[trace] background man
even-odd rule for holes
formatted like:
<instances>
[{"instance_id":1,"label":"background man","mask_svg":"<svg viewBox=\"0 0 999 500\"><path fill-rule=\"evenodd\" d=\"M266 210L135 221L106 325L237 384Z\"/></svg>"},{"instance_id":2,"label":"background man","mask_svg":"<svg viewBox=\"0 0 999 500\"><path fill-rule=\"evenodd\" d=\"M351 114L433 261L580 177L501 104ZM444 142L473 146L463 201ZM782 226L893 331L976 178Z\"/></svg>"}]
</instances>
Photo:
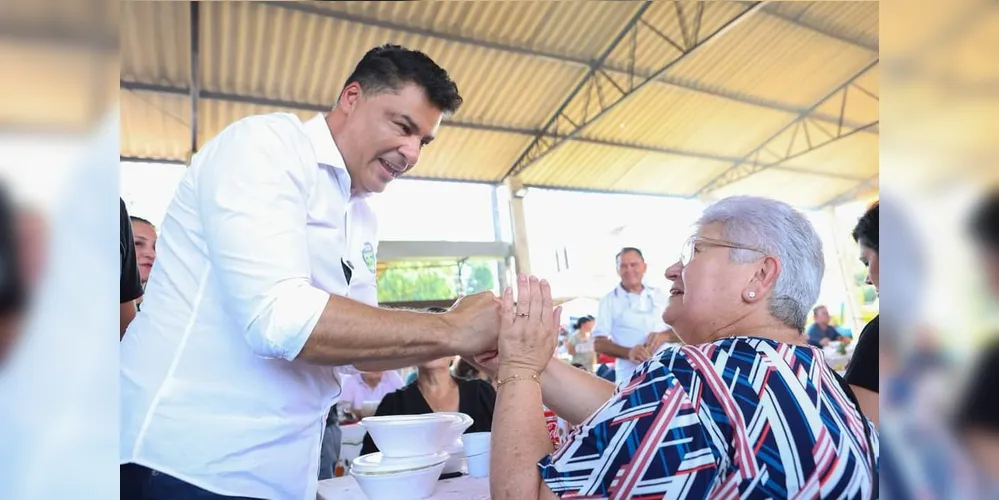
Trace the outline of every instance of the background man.
<instances>
[{"instance_id":1,"label":"background man","mask_svg":"<svg viewBox=\"0 0 999 500\"><path fill-rule=\"evenodd\" d=\"M616 381L626 380L640 362L645 362L663 343L679 341L661 318L669 296L664 290L646 285L643 280L647 269L642 252L636 248L628 247L621 250L616 257L618 272L621 282L616 288L601 299L594 333L594 349L598 352L619 358L615 361Z\"/></svg>"}]
</instances>

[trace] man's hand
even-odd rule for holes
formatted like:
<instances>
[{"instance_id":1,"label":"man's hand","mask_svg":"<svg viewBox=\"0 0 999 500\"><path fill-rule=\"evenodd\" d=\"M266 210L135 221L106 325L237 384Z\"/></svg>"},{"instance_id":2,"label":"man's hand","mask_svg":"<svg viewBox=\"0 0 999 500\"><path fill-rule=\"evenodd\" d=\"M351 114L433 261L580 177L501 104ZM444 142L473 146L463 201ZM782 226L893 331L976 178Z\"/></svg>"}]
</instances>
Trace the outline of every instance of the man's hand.
<instances>
[{"instance_id":1,"label":"man's hand","mask_svg":"<svg viewBox=\"0 0 999 500\"><path fill-rule=\"evenodd\" d=\"M642 363L649 359L650 355L649 351L642 343L631 348L629 352L628 359L636 363Z\"/></svg>"},{"instance_id":2,"label":"man's hand","mask_svg":"<svg viewBox=\"0 0 999 500\"><path fill-rule=\"evenodd\" d=\"M676 342L678 339L671 329L661 332L654 332L649 334L645 343L646 350L650 353L654 353L664 344L668 342Z\"/></svg>"},{"instance_id":3,"label":"man's hand","mask_svg":"<svg viewBox=\"0 0 999 500\"><path fill-rule=\"evenodd\" d=\"M441 315L450 328L449 341L454 352L467 358L471 358L477 354L497 350L497 340L499 329L501 304L492 292L482 292L460 298L448 312Z\"/></svg>"}]
</instances>

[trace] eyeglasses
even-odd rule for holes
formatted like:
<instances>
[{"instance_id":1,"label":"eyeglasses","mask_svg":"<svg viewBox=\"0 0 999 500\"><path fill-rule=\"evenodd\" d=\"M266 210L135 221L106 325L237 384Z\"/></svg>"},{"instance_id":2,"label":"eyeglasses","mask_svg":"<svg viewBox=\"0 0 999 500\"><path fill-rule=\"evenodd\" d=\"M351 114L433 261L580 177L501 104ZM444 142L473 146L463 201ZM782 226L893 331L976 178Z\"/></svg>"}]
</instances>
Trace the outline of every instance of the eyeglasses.
<instances>
[{"instance_id":1,"label":"eyeglasses","mask_svg":"<svg viewBox=\"0 0 999 500\"><path fill-rule=\"evenodd\" d=\"M685 241L680 257L680 262L682 266L688 266L694 256L697 243L713 246L753 251L766 255L768 253L761 249L722 240L696 236L692 236Z\"/></svg>"}]
</instances>

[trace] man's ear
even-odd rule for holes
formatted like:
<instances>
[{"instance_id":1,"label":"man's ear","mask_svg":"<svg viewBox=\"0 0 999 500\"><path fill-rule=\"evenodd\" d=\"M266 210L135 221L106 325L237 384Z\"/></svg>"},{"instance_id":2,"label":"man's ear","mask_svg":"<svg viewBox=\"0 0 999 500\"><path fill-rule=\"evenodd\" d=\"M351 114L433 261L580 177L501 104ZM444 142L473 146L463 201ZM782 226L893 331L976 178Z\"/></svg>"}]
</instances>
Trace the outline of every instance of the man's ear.
<instances>
[{"instance_id":1,"label":"man's ear","mask_svg":"<svg viewBox=\"0 0 999 500\"><path fill-rule=\"evenodd\" d=\"M341 92L337 102L337 106L343 113L350 114L356 106L358 101L363 97L363 90L358 82L353 82L344 87L344 88Z\"/></svg>"}]
</instances>

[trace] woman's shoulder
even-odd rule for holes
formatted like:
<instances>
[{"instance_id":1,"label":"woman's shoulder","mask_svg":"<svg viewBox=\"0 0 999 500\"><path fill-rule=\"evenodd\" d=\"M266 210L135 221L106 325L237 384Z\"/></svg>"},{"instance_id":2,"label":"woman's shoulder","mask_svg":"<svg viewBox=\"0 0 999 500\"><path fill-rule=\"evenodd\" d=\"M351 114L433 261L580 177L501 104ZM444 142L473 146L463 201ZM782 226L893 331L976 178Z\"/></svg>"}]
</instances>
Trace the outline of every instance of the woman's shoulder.
<instances>
[{"instance_id":1,"label":"woman's shoulder","mask_svg":"<svg viewBox=\"0 0 999 500\"><path fill-rule=\"evenodd\" d=\"M663 350L648 369L649 374L658 369L667 371L674 375L682 385L690 385L697 379L718 379L729 385L735 382L742 383L751 383L750 377L758 376L766 371L758 369L762 366L769 368L783 364L796 365L801 363L808 364L814 363L817 357L815 350L808 346L793 345L762 338L748 337L731 337L697 345L682 345Z\"/></svg>"}]
</instances>

